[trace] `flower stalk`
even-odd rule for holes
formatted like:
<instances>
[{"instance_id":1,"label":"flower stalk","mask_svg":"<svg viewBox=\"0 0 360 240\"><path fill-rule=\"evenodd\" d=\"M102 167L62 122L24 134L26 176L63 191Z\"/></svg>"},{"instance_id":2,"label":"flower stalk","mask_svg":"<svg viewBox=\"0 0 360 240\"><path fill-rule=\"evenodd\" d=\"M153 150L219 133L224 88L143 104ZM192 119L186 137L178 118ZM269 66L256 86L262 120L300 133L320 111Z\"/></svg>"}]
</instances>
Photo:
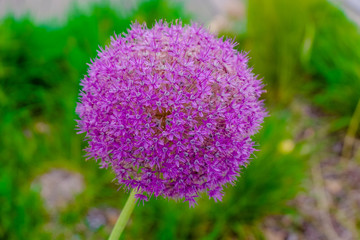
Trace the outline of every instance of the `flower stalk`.
<instances>
[{"instance_id":1,"label":"flower stalk","mask_svg":"<svg viewBox=\"0 0 360 240\"><path fill-rule=\"evenodd\" d=\"M126 225L133 210L136 203L135 194L136 194L136 190L133 189L130 194L126 203L116 223L115 224L113 229L110 235L109 240L118 240L120 237L122 233L122 232Z\"/></svg>"}]
</instances>

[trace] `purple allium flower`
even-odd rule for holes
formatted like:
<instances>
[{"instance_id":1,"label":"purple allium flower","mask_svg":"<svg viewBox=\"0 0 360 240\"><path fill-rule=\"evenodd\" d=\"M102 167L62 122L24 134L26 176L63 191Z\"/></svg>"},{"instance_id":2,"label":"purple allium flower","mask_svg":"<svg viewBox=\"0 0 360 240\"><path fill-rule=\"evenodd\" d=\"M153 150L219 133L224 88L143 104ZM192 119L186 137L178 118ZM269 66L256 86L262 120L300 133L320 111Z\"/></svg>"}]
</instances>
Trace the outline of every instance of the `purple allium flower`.
<instances>
[{"instance_id":1,"label":"purple allium flower","mask_svg":"<svg viewBox=\"0 0 360 240\"><path fill-rule=\"evenodd\" d=\"M150 196L178 199L183 198L192 206L196 203L195 199L199 193L206 191L215 201L223 199L222 188L227 183L233 183L239 175L242 166L246 166L250 155L254 152L253 143L250 137L258 131L266 114L262 101L258 99L263 92L261 80L257 79L248 67L247 55L234 50L235 42L228 40L218 39L204 28L195 24L182 26L181 22L170 24L160 21L151 29L137 23L133 24L127 34L116 36L108 47L99 51L98 56L89 66L88 75L81 81L82 89L76 111L80 117L78 124L81 133L86 131L89 146L86 150L89 157L100 159L103 167L111 166L119 183L129 189L138 189L137 198L146 202Z\"/></svg>"}]
</instances>

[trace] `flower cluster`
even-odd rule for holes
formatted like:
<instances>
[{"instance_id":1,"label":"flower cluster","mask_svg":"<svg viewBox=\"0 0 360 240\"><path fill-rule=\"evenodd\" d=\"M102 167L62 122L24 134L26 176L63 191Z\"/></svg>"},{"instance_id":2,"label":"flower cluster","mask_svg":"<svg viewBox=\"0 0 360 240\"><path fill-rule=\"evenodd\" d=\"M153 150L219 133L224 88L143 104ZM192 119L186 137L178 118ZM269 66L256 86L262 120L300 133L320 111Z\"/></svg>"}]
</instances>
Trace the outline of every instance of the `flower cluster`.
<instances>
[{"instance_id":1,"label":"flower cluster","mask_svg":"<svg viewBox=\"0 0 360 240\"><path fill-rule=\"evenodd\" d=\"M82 89L76 111L80 118L78 122L79 132L86 132L89 146L86 150L90 158L101 159L101 165L106 168L110 166L113 170L119 183L128 189L138 189L137 199L147 201L150 196L178 199L183 198L192 206L199 193L206 191L215 201L223 199L222 188L227 183L234 183L240 172L241 166L245 166L254 150L251 136L257 132L266 114L263 103L259 98L263 92L261 83L247 66L247 55L234 50L234 41L217 38L204 28L195 24L184 26L178 22L170 24L160 21L151 28L135 23L127 33L113 38L109 46L99 51L98 57L89 64L88 74L81 82Z\"/></svg>"}]
</instances>

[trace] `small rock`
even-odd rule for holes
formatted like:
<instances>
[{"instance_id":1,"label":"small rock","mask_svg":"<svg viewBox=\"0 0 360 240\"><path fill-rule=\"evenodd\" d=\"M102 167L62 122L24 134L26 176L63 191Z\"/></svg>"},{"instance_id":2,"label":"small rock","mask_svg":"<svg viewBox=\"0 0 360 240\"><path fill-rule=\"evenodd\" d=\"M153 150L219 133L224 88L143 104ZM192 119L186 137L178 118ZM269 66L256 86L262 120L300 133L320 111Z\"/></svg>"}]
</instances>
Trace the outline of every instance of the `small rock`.
<instances>
[{"instance_id":1,"label":"small rock","mask_svg":"<svg viewBox=\"0 0 360 240\"><path fill-rule=\"evenodd\" d=\"M107 208L106 211L106 215L107 221L111 226L115 225L116 222L120 214L120 211L118 209L112 208Z\"/></svg>"},{"instance_id":2,"label":"small rock","mask_svg":"<svg viewBox=\"0 0 360 240\"><path fill-rule=\"evenodd\" d=\"M335 179L326 179L325 182L326 189L332 194L335 195L339 194L342 190L342 185L340 181Z\"/></svg>"},{"instance_id":3,"label":"small rock","mask_svg":"<svg viewBox=\"0 0 360 240\"><path fill-rule=\"evenodd\" d=\"M270 228L264 230L265 239L272 240L285 240L286 238L286 233L284 231L272 229Z\"/></svg>"},{"instance_id":4,"label":"small rock","mask_svg":"<svg viewBox=\"0 0 360 240\"><path fill-rule=\"evenodd\" d=\"M74 200L76 194L78 194L82 192L84 188L84 182L83 177L81 174L60 169L54 169L49 172L42 175L35 180L35 183L39 184L41 188L41 192L40 193L45 202L45 207L50 211L56 211L67 206L70 202Z\"/></svg>"},{"instance_id":5,"label":"small rock","mask_svg":"<svg viewBox=\"0 0 360 240\"><path fill-rule=\"evenodd\" d=\"M86 219L90 229L94 231L95 231L101 227L101 226L105 225L107 221L106 219L105 212L102 210L97 208L93 208L89 210L89 211Z\"/></svg>"},{"instance_id":6,"label":"small rock","mask_svg":"<svg viewBox=\"0 0 360 240\"><path fill-rule=\"evenodd\" d=\"M120 211L114 208L91 208L88 213L86 219L89 226L93 231L95 231L100 228L100 227L105 225L114 226L119 216L120 212Z\"/></svg>"}]
</instances>

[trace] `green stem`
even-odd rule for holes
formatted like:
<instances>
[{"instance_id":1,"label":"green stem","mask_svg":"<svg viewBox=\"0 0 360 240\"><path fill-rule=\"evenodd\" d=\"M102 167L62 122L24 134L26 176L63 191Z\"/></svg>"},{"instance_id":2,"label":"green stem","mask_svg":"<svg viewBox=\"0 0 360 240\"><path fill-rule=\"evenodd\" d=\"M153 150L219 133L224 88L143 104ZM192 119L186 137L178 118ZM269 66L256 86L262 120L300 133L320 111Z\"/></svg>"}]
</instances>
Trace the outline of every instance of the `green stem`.
<instances>
[{"instance_id":1,"label":"green stem","mask_svg":"<svg viewBox=\"0 0 360 240\"><path fill-rule=\"evenodd\" d=\"M123 209L122 210L120 215L110 235L109 240L119 240L120 237L122 232L125 227L132 212L134 208L136 202L135 197L136 191L133 189L131 192L129 197Z\"/></svg>"}]
</instances>

